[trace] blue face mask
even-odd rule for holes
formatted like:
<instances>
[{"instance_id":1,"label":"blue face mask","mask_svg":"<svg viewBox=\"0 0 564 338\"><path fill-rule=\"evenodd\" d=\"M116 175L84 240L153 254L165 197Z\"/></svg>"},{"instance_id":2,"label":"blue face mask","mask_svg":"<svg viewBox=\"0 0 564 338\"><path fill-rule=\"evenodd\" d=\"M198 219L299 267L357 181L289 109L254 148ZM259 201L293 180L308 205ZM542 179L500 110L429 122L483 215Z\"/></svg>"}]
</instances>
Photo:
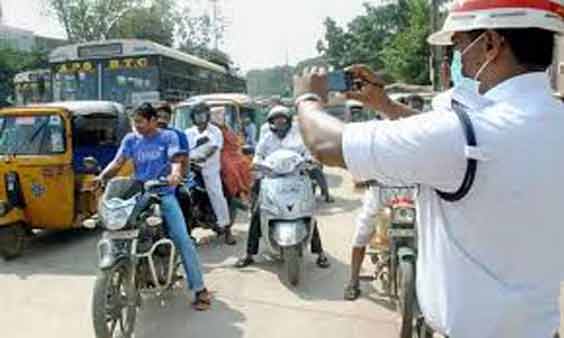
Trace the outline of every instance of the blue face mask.
<instances>
[{"instance_id":1,"label":"blue face mask","mask_svg":"<svg viewBox=\"0 0 564 338\"><path fill-rule=\"evenodd\" d=\"M462 55L461 51L455 51L453 55L451 66L451 78L455 87L463 87L470 91L474 92L478 92L480 84L480 82L468 77L464 76L463 72Z\"/></svg>"}]
</instances>

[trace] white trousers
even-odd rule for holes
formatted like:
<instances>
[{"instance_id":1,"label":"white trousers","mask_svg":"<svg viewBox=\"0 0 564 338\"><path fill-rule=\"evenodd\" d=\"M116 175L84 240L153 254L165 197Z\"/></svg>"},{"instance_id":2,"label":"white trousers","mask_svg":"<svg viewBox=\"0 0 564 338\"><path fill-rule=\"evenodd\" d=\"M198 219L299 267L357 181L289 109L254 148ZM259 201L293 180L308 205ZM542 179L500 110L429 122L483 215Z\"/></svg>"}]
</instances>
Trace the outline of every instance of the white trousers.
<instances>
[{"instance_id":1,"label":"white trousers","mask_svg":"<svg viewBox=\"0 0 564 338\"><path fill-rule=\"evenodd\" d=\"M356 226L352 243L354 248L359 248L366 247L369 243L376 230L375 218L378 212L380 206L379 195L379 188L375 186L369 188L366 192L364 197L362 209L356 220Z\"/></svg>"},{"instance_id":2,"label":"white trousers","mask_svg":"<svg viewBox=\"0 0 564 338\"><path fill-rule=\"evenodd\" d=\"M230 218L228 204L223 192L222 182L221 180L220 171L215 169L207 170L203 169L202 174L210 202L216 216L217 220L218 226L224 227L230 224Z\"/></svg>"}]
</instances>

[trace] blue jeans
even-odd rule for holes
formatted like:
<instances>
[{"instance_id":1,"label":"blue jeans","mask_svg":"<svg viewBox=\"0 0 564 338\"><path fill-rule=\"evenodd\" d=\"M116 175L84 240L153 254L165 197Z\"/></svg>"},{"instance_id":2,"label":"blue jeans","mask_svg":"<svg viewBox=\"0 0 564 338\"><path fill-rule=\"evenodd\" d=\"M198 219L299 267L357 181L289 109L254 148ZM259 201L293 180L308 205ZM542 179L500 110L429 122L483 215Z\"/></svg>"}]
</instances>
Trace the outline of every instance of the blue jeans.
<instances>
[{"instance_id":1,"label":"blue jeans","mask_svg":"<svg viewBox=\"0 0 564 338\"><path fill-rule=\"evenodd\" d=\"M167 194L161 197L161 209L168 228L168 232L177 249L180 253L187 278L188 288L195 292L201 291L205 288L198 254L194 244L188 235L184 218L177 200L174 194Z\"/></svg>"}]
</instances>

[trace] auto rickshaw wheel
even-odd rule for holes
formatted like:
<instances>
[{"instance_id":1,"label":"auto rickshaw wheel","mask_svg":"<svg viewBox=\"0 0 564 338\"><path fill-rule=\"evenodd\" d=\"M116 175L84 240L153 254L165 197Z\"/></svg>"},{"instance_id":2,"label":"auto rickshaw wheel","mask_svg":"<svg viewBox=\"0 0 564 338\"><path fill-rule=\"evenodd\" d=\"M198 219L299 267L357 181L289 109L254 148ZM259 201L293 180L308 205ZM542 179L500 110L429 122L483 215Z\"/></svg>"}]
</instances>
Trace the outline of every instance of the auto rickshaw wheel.
<instances>
[{"instance_id":1,"label":"auto rickshaw wheel","mask_svg":"<svg viewBox=\"0 0 564 338\"><path fill-rule=\"evenodd\" d=\"M9 260L14 259L18 257L23 253L27 236L27 232L25 228L20 224L12 225L0 230L0 254L5 260Z\"/></svg>"}]
</instances>

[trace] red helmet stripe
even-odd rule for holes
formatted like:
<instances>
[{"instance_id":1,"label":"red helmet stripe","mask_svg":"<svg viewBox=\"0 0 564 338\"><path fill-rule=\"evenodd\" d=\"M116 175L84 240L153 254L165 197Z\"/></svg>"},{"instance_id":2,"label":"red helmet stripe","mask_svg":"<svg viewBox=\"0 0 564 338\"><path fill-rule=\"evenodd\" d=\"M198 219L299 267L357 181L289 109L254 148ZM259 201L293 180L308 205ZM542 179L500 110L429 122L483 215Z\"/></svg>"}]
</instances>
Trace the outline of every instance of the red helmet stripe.
<instances>
[{"instance_id":1,"label":"red helmet stripe","mask_svg":"<svg viewBox=\"0 0 564 338\"><path fill-rule=\"evenodd\" d=\"M556 2L548 0L467 0L457 2L453 8L453 12L460 12L480 10L490 10L508 8L526 8L549 11L564 17L564 6Z\"/></svg>"}]
</instances>

